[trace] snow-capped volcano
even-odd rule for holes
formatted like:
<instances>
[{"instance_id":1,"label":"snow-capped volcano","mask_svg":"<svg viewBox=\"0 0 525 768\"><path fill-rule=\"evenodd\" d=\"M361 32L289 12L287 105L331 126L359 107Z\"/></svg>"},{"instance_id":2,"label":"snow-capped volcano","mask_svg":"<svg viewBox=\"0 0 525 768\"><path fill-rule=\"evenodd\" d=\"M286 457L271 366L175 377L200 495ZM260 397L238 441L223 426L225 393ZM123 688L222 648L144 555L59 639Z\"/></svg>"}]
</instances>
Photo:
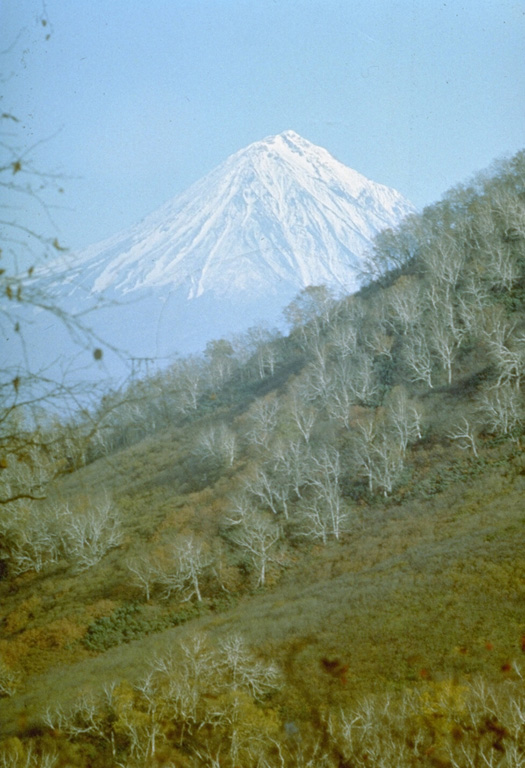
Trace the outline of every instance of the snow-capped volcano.
<instances>
[{"instance_id":1,"label":"snow-capped volcano","mask_svg":"<svg viewBox=\"0 0 525 768\"><path fill-rule=\"evenodd\" d=\"M396 191L371 181L333 158L325 149L314 145L291 130L252 144L234 154L209 174L130 229L89 248L77 257L74 271L68 264L69 280L75 284L81 275L84 287L95 292L110 290L123 294L143 288L162 292L183 288L185 298L190 300L208 293L225 298L233 298L239 294L256 298L270 294L295 293L308 285L327 284L351 291L357 287L357 274L363 254L378 230L395 225L414 208Z\"/></svg>"},{"instance_id":2,"label":"snow-capped volcano","mask_svg":"<svg viewBox=\"0 0 525 768\"><path fill-rule=\"evenodd\" d=\"M201 180L133 227L58 263L49 266L41 277L52 282L67 306L74 305L76 311L90 301L95 305L101 294L116 302L116 306L90 314L90 325L100 337L135 356L166 357L176 352L201 352L207 341L243 331L257 323L279 324L283 309L300 290L310 285L326 284L340 292L357 289L363 256L378 230L395 226L415 208L396 191L371 181L335 159L324 149L312 144L290 130L254 143L234 154Z\"/></svg>"}]
</instances>

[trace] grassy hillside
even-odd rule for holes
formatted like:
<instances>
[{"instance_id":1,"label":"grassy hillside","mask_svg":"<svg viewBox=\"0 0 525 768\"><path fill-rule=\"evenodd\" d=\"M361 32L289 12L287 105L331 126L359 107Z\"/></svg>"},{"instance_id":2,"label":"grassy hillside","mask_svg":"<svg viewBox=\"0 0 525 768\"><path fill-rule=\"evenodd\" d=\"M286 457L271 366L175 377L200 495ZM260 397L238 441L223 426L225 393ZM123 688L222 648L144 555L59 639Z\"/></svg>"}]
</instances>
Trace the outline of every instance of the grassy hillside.
<instances>
[{"instance_id":1,"label":"grassy hillside","mask_svg":"<svg viewBox=\"0 0 525 768\"><path fill-rule=\"evenodd\" d=\"M109 393L97 407L66 424L42 423L54 451L31 450L20 462L7 455L2 470L8 501L2 505L0 672L1 766L118 766L519 766L525 764L525 463L522 380L525 373L525 175L519 154L378 239L368 265L375 279L356 296L337 300L322 288L306 289L287 309L289 337L258 328L239 339L212 342L202 358L185 358L157 376L132 382L124 393ZM31 429L19 432L31 446ZM46 500L32 501L36 487Z\"/></svg>"}]
</instances>

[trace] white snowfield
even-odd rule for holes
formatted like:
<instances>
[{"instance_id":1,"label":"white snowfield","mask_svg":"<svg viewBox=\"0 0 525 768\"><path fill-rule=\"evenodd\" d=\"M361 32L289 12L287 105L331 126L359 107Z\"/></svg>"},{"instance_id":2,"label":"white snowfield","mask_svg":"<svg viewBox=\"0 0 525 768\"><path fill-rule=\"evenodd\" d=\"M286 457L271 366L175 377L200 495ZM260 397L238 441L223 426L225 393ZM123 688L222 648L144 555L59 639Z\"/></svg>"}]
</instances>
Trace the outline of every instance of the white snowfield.
<instances>
[{"instance_id":1,"label":"white snowfield","mask_svg":"<svg viewBox=\"0 0 525 768\"><path fill-rule=\"evenodd\" d=\"M360 263L375 234L384 228L396 226L404 216L414 211L414 207L395 190L373 182L339 162L324 149L312 144L291 130L252 144L233 155L206 176L133 227L85 250L68 263L67 275L59 276L63 287L80 283L91 294L109 290L121 295L143 289L162 292L180 289L187 300L211 294L218 299L232 299L241 295L247 299L269 295L294 294L306 286L324 284L346 291L357 289Z\"/></svg>"}]
</instances>

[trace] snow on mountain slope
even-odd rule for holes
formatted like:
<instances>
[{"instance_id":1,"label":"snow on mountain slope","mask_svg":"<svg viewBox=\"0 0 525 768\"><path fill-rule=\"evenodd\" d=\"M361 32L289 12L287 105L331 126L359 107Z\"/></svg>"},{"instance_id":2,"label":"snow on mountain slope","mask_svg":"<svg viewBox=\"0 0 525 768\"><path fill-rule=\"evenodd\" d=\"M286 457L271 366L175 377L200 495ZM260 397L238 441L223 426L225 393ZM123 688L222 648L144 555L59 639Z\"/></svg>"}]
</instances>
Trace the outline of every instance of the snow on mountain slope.
<instances>
[{"instance_id":1,"label":"snow on mountain slope","mask_svg":"<svg viewBox=\"0 0 525 768\"><path fill-rule=\"evenodd\" d=\"M209 293L224 300L241 296L246 299L283 294L289 296L309 285L324 283L348 291L354 290L358 283L357 275L363 254L378 231L395 225L414 208L396 191L371 181L333 158L325 149L312 144L291 130L250 145L231 156L213 171L135 226L80 253L61 277L62 285L80 283L90 292L110 291L121 295L145 289L164 295L179 289L188 301Z\"/></svg>"},{"instance_id":2,"label":"snow on mountain slope","mask_svg":"<svg viewBox=\"0 0 525 768\"><path fill-rule=\"evenodd\" d=\"M260 323L283 328L282 310L305 286L326 284L339 293L357 289L364 255L377 231L395 225L415 209L396 191L371 181L333 158L326 150L314 145L289 130L241 149L197 183L133 227L87 249L50 264L37 275L55 295L57 305L77 314L96 307L87 320L94 333L109 345L103 363L110 376L125 375L122 362L128 357L155 357L158 361L170 359L174 353L202 352L208 340L232 336ZM35 324L32 348L35 367L48 365L50 350L68 369L75 364L77 351L58 321ZM98 306L101 295L107 300L104 310ZM120 355L113 354L111 346L122 350Z\"/></svg>"}]
</instances>

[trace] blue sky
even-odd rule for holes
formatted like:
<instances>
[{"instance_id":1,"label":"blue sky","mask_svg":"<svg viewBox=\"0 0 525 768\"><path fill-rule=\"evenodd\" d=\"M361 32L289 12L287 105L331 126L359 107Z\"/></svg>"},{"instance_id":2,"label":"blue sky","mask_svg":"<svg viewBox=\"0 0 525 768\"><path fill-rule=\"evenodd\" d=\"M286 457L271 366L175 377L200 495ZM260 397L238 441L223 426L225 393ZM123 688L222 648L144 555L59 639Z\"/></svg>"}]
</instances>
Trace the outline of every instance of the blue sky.
<instances>
[{"instance_id":1,"label":"blue sky","mask_svg":"<svg viewBox=\"0 0 525 768\"><path fill-rule=\"evenodd\" d=\"M74 249L93 243L134 223L211 170L233 152L268 135L292 129L375 181L397 188L419 207L437 200L446 189L525 145L525 1L495 0L365 0L57 0L0 0L0 22L4 79L1 108L20 117L23 143L43 141L34 152L40 168L64 174L62 204L50 210L61 241ZM43 212L40 219L33 226L48 226Z\"/></svg>"}]
</instances>

